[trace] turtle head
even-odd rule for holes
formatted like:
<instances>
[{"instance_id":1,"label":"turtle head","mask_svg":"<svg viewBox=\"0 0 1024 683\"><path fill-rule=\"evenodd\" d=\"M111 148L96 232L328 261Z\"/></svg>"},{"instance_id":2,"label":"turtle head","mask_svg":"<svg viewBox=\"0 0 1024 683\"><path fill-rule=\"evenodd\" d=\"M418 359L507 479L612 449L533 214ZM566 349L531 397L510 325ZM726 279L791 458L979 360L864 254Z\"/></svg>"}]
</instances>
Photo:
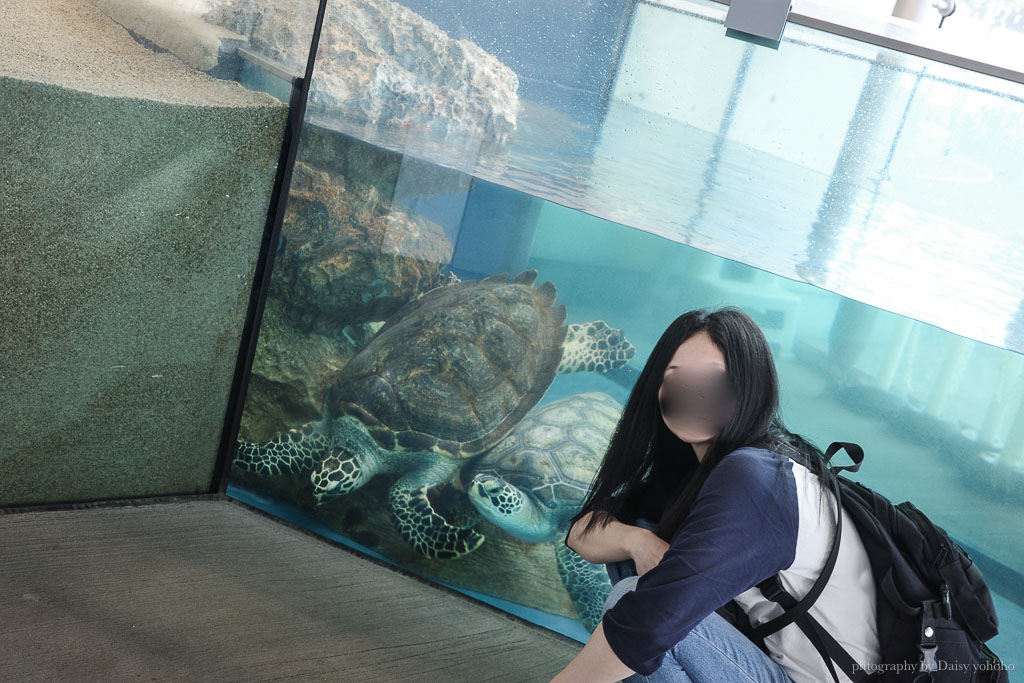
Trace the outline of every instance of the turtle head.
<instances>
[{"instance_id":1,"label":"turtle head","mask_svg":"<svg viewBox=\"0 0 1024 683\"><path fill-rule=\"evenodd\" d=\"M635 348L625 337L621 329L612 328L602 320L569 325L563 345L563 354L557 372L561 374L585 371L606 372L626 365L635 354Z\"/></svg>"},{"instance_id":2,"label":"turtle head","mask_svg":"<svg viewBox=\"0 0 1024 683\"><path fill-rule=\"evenodd\" d=\"M499 477L488 474L478 474L472 480L467 488L467 494L474 505L486 519L521 540L534 541L544 540L547 535L547 525L532 499L516 487Z\"/></svg>"},{"instance_id":3,"label":"turtle head","mask_svg":"<svg viewBox=\"0 0 1024 683\"><path fill-rule=\"evenodd\" d=\"M315 466L310 476L311 481L314 487L314 496L318 505L322 504L334 498L345 495L363 486L372 475L364 465L359 455L339 448L332 448L328 456Z\"/></svg>"}]
</instances>

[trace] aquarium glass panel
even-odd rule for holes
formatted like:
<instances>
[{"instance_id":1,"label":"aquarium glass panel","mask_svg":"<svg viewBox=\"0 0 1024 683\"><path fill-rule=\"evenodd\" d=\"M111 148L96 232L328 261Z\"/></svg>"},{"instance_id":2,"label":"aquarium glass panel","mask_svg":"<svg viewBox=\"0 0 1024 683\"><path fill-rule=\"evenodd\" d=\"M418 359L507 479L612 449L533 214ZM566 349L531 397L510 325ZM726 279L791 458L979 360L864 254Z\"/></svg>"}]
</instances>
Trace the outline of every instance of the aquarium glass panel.
<instances>
[{"instance_id":1,"label":"aquarium glass panel","mask_svg":"<svg viewBox=\"0 0 1024 683\"><path fill-rule=\"evenodd\" d=\"M404 42L395 54L404 66L381 69L374 92L357 101L352 87L335 89L350 99L314 98L314 119L387 148L413 153L488 180L731 258L1002 347L1024 351L1022 237L1014 200L1019 182L1013 163L1024 151L1018 119L1024 106L1024 86L795 25L787 26L778 51L724 36L725 6L712 2L674 0L669 7L650 2L612 4L447 2L409 5L450 37L482 47L496 63L465 47L467 60L479 59L472 81L458 82L452 65L429 60ZM417 72L438 74L442 104L426 102L416 88ZM374 101L383 87L403 94L390 110ZM560 27L564 42L545 39L552 26ZM349 32L366 24L353 20ZM436 41L436 34L413 45Z\"/></svg>"},{"instance_id":2,"label":"aquarium glass panel","mask_svg":"<svg viewBox=\"0 0 1024 683\"><path fill-rule=\"evenodd\" d=\"M696 307L740 306L756 320L770 343L781 377L783 415L790 427L823 447L835 439L861 443L868 456L855 477L897 502L910 498L970 552L997 596L1003 632L991 644L1006 657L1024 635L1024 531L1019 513L1024 496L1024 363L1020 354L887 310L890 300L867 303L803 281L841 282L921 307L939 296L953 312L965 302L1003 309L1017 305L1003 288L983 289L998 268L1019 277L1003 259L1012 227L989 185L976 188L986 219L973 228L1001 249L990 253L951 225L971 221L964 174L981 170L936 151L926 165L957 199L929 193L921 161L938 130L950 130L949 112L976 95L984 104L963 140L949 139L949 156L1000 166L998 120L1019 105L991 81L891 54L790 26L778 52L726 38L711 6L683 14L643 3L631 8L530 10L598 49L553 65L553 50L500 11L505 3L409 5L372 0L329 8L308 111L245 407L228 493L371 555L584 641L595 626L609 585L605 567L584 562L562 544L567 522L583 501L628 394L661 332L679 314ZM597 63L615 73L608 89L582 66ZM576 88L600 99L555 96L559 88ZM932 269L941 267L955 280L942 284Z\"/></svg>"},{"instance_id":3,"label":"aquarium glass panel","mask_svg":"<svg viewBox=\"0 0 1024 683\"><path fill-rule=\"evenodd\" d=\"M210 3L47 0L7 3L0 7L0 243L0 328L0 506L206 492L210 487L227 401L288 114L286 99L240 75L239 56L251 47L247 36L209 22ZM304 9L290 18L297 51L307 52L313 16ZM279 70L264 64L268 82L280 83Z\"/></svg>"}]
</instances>

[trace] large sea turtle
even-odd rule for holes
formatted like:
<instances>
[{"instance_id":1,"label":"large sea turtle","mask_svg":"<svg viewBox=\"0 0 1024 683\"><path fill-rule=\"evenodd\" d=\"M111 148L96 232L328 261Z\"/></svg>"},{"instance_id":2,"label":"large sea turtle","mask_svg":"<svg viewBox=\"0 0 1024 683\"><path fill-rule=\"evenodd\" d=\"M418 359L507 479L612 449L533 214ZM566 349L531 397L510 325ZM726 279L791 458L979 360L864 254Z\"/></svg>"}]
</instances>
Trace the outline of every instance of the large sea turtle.
<instances>
[{"instance_id":1,"label":"large sea turtle","mask_svg":"<svg viewBox=\"0 0 1024 683\"><path fill-rule=\"evenodd\" d=\"M604 602L611 585L606 569L585 560L563 543L570 518L579 511L603 457L623 407L606 393L588 392L561 399L533 409L519 425L491 450L470 462L459 472L455 487L464 488L473 507L479 514L514 537L529 542L553 542L559 574L583 623L592 631L602 617ZM454 503L451 508L453 524L465 525L474 522L465 504Z\"/></svg>"},{"instance_id":2,"label":"large sea turtle","mask_svg":"<svg viewBox=\"0 0 1024 683\"><path fill-rule=\"evenodd\" d=\"M449 481L465 461L489 449L509 433L545 393L557 372L611 369L625 364L635 351L621 333L598 320L566 330L564 305L553 307L557 292L550 280L534 288L538 271L527 269L509 281L505 273L476 282L464 281L432 289L409 303L391 317L333 379L325 397L323 419L283 433L266 443L239 442L235 462L241 469L263 474L309 471L318 504L357 489L379 473L399 473L389 492L389 510L395 530L418 552L430 558L455 558L473 551L485 538L476 531L451 525L434 509L426 491Z\"/></svg>"}]
</instances>

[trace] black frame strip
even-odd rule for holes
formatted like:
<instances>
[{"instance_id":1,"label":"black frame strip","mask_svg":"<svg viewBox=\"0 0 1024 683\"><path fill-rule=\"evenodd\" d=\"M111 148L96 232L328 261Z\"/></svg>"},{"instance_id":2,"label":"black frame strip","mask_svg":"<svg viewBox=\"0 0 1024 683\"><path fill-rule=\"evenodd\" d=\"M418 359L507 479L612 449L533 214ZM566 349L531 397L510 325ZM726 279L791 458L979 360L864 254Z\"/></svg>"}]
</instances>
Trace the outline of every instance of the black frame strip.
<instances>
[{"instance_id":1,"label":"black frame strip","mask_svg":"<svg viewBox=\"0 0 1024 683\"><path fill-rule=\"evenodd\" d=\"M255 270L246 318L244 324L216 460L209 492L223 494L226 490L256 349L259 329L262 321L290 187L291 179L305 117L306 105L328 0L320 0L304 76L293 79L288 116L263 238Z\"/></svg>"}]
</instances>

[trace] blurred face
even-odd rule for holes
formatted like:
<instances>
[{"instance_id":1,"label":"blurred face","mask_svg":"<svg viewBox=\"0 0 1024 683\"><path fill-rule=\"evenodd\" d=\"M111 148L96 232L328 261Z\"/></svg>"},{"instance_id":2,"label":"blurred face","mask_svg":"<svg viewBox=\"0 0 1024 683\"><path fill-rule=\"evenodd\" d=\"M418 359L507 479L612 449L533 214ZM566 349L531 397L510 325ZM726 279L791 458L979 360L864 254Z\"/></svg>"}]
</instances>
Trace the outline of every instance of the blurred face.
<instances>
[{"instance_id":1,"label":"blurred face","mask_svg":"<svg viewBox=\"0 0 1024 683\"><path fill-rule=\"evenodd\" d=\"M718 434L732 416L735 400L729 384L726 365L724 356L704 330L692 336L679 346L664 373L658 396L663 418L670 431L683 441L693 445L698 457L702 458L710 441Z\"/></svg>"}]
</instances>

